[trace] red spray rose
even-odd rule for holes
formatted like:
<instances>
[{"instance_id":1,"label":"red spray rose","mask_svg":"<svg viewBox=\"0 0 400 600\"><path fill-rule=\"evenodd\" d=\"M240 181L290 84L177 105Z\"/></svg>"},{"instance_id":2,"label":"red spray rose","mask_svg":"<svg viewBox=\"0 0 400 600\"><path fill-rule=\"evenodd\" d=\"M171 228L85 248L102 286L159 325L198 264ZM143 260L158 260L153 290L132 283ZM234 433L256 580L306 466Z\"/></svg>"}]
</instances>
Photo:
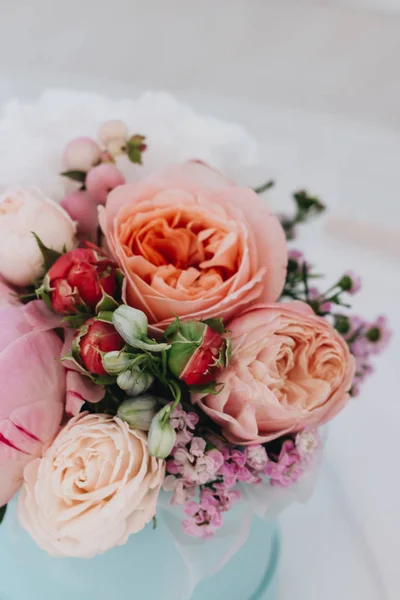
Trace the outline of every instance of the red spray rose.
<instances>
[{"instance_id":1,"label":"red spray rose","mask_svg":"<svg viewBox=\"0 0 400 600\"><path fill-rule=\"evenodd\" d=\"M104 294L114 296L118 287L116 274L118 265L105 256L97 246L87 243L87 247L73 250L62 255L52 266L46 276L44 284L49 293L52 306L56 313L69 315L87 311L93 312L96 306L102 299Z\"/></svg>"},{"instance_id":2,"label":"red spray rose","mask_svg":"<svg viewBox=\"0 0 400 600\"><path fill-rule=\"evenodd\" d=\"M204 385L214 380L219 370L227 365L229 358L230 344L228 339L222 335L224 331L222 323L217 320L211 320L210 324L198 321L177 321L167 329L165 335L171 347L168 351L168 365L173 374L189 385Z\"/></svg>"},{"instance_id":3,"label":"red spray rose","mask_svg":"<svg viewBox=\"0 0 400 600\"><path fill-rule=\"evenodd\" d=\"M77 332L74 338L73 346L73 350L82 366L90 372L96 375L107 375L107 371L104 368L102 358L103 354L109 352L122 349L125 343L112 324L91 318L87 321Z\"/></svg>"}]
</instances>

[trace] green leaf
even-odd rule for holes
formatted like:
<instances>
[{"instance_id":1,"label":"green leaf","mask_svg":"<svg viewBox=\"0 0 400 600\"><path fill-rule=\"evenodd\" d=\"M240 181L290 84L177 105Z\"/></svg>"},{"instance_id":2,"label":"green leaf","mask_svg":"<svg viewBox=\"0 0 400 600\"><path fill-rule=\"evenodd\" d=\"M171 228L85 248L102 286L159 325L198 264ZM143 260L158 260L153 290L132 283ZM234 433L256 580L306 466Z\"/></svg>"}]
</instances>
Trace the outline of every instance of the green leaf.
<instances>
[{"instance_id":1,"label":"green leaf","mask_svg":"<svg viewBox=\"0 0 400 600\"><path fill-rule=\"evenodd\" d=\"M77 329L81 327L91 316L90 314L86 313L79 313L81 314L69 315L64 317L62 321L62 324L67 326L73 329Z\"/></svg>"},{"instance_id":2,"label":"green leaf","mask_svg":"<svg viewBox=\"0 0 400 600\"><path fill-rule=\"evenodd\" d=\"M53 265L62 255L61 253L45 246L39 237L35 232L31 232L34 237L41 252L43 259L43 267L47 272Z\"/></svg>"},{"instance_id":3,"label":"green leaf","mask_svg":"<svg viewBox=\"0 0 400 600\"><path fill-rule=\"evenodd\" d=\"M326 207L319 199L318 197L309 195L305 190L301 190L294 193L293 197L297 207L300 213L318 213L324 211Z\"/></svg>"},{"instance_id":4,"label":"green leaf","mask_svg":"<svg viewBox=\"0 0 400 600\"><path fill-rule=\"evenodd\" d=\"M115 383L116 379L116 377L112 375L97 375L89 373L86 375L95 383L99 385L103 385L105 386L110 385Z\"/></svg>"},{"instance_id":5,"label":"green leaf","mask_svg":"<svg viewBox=\"0 0 400 600\"><path fill-rule=\"evenodd\" d=\"M224 323L222 318L211 318L203 321L203 323L207 324L209 327L218 333L222 335L226 330L225 331Z\"/></svg>"},{"instance_id":6,"label":"green leaf","mask_svg":"<svg viewBox=\"0 0 400 600\"><path fill-rule=\"evenodd\" d=\"M77 182L84 184L86 179L86 172L78 170L68 170L63 172L62 171L61 175L70 179Z\"/></svg>"},{"instance_id":7,"label":"green leaf","mask_svg":"<svg viewBox=\"0 0 400 600\"><path fill-rule=\"evenodd\" d=\"M218 394L222 391L223 385L222 383L218 383L215 381L213 381L203 385L194 385L188 386L190 392L195 393L204 393L217 395Z\"/></svg>"},{"instance_id":8,"label":"green leaf","mask_svg":"<svg viewBox=\"0 0 400 600\"><path fill-rule=\"evenodd\" d=\"M127 141L126 148L127 154L130 161L136 164L142 164L142 152L146 149L145 138L144 136L138 134L133 136Z\"/></svg>"},{"instance_id":9,"label":"green leaf","mask_svg":"<svg viewBox=\"0 0 400 600\"><path fill-rule=\"evenodd\" d=\"M119 304L114 298L103 291L103 295L101 300L100 300L96 306L96 313L105 312L105 311L110 312L111 312L117 308L118 308Z\"/></svg>"},{"instance_id":10,"label":"green leaf","mask_svg":"<svg viewBox=\"0 0 400 600\"><path fill-rule=\"evenodd\" d=\"M4 506L0 508L0 524L1 524L5 516L7 508L7 505L4 505Z\"/></svg>"}]
</instances>

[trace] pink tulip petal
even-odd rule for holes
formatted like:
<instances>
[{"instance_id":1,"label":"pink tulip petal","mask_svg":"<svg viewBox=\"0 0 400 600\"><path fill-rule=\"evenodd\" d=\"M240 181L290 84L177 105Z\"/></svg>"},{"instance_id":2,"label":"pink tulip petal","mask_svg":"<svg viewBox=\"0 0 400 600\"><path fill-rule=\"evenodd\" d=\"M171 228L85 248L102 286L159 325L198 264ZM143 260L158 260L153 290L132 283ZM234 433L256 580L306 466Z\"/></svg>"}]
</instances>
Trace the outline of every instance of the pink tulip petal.
<instances>
[{"instance_id":1,"label":"pink tulip petal","mask_svg":"<svg viewBox=\"0 0 400 600\"><path fill-rule=\"evenodd\" d=\"M60 327L63 317L55 313L47 306L43 300L34 300L25 305L23 310L25 318L31 326L33 328L38 331L46 331Z\"/></svg>"},{"instance_id":2,"label":"pink tulip petal","mask_svg":"<svg viewBox=\"0 0 400 600\"><path fill-rule=\"evenodd\" d=\"M80 411L85 402L94 403L100 402L104 396L105 390L103 386L95 384L86 376L82 375L75 371L71 370L67 370L66 385L67 389L66 400L66 412L75 417Z\"/></svg>"},{"instance_id":3,"label":"pink tulip petal","mask_svg":"<svg viewBox=\"0 0 400 600\"><path fill-rule=\"evenodd\" d=\"M59 359L62 345L61 341L54 332L30 331L12 340L9 335L10 344L2 349L0 356L0 471L1 478L0 497L0 506L8 502L20 485L25 465L40 453L43 444L49 442L56 435L62 418L65 395L65 377L64 370ZM5 314L8 318L8 332L17 329L20 324L26 322L24 318L24 307L20 306L19 313L10 313L8 308L0 310L0 324ZM3 341L4 328L0 339Z\"/></svg>"}]
</instances>

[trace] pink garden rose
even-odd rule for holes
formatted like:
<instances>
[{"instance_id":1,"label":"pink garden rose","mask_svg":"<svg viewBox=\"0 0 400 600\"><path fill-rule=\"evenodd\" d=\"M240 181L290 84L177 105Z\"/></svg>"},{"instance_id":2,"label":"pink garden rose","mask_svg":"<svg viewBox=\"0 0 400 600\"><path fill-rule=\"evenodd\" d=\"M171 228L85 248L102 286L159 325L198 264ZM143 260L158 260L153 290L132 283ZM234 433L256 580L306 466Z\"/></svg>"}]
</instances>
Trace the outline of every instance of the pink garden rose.
<instances>
[{"instance_id":1,"label":"pink garden rose","mask_svg":"<svg viewBox=\"0 0 400 600\"><path fill-rule=\"evenodd\" d=\"M216 316L228 319L256 301L276 301L284 285L287 261L287 250L284 232L278 220L254 191L235 185L218 172L203 163L193 161L172 167L140 183L119 186L109 194L105 208L99 208L100 222L111 253L126 275L125 302L146 312L154 333L164 330L176 315L189 319L199 320Z\"/></svg>"},{"instance_id":2,"label":"pink garden rose","mask_svg":"<svg viewBox=\"0 0 400 600\"><path fill-rule=\"evenodd\" d=\"M88 558L126 542L130 534L138 532L155 516L157 499L164 476L165 462L149 456L146 434L129 428L128 424L119 419L100 414L91 415L83 413L69 421L51 445L44 451L43 456L30 463L24 471L24 484L19 501L18 514L21 524L26 528L38 545L51 555Z\"/></svg>"},{"instance_id":3,"label":"pink garden rose","mask_svg":"<svg viewBox=\"0 0 400 600\"><path fill-rule=\"evenodd\" d=\"M326 319L316 316L308 305L298 302L290 304L266 304L255 307L228 323L227 328L231 333L233 353L229 367L222 372L218 380L224 386L218 395L193 395L193 402L199 405L210 418L221 426L226 437L231 442L244 445L267 442L282 435L302 430L307 426L314 427L331 420L346 404L354 373L354 360L345 341L332 327Z\"/></svg>"},{"instance_id":4,"label":"pink garden rose","mask_svg":"<svg viewBox=\"0 0 400 600\"><path fill-rule=\"evenodd\" d=\"M47 309L42 301L38 300L25 306L18 304L1 306L0 311L0 496L0 507L8 502L21 485L25 466L41 453L43 445L51 440L58 431L63 412L65 388L65 375L60 360L62 343L55 333L46 330L55 325L47 317ZM8 298L7 287L3 283L0 292L0 299Z\"/></svg>"}]
</instances>

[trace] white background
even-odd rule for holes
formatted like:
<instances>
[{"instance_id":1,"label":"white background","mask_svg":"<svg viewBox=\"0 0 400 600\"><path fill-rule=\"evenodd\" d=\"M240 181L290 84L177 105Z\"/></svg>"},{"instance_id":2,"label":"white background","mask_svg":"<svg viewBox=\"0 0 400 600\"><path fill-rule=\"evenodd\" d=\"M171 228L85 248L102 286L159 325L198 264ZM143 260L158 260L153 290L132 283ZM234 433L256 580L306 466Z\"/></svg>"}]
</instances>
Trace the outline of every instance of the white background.
<instances>
[{"instance_id":1,"label":"white background","mask_svg":"<svg viewBox=\"0 0 400 600\"><path fill-rule=\"evenodd\" d=\"M274 176L280 181L271 202L282 207L289 190L306 185L331 205L330 216L303 233L300 241L332 277L352 266L364 276L364 293L356 305L369 318L380 312L389 313L393 328L399 330L400 256L400 0L201 0L113 0L109 2L82 0L0 0L0 100L16 95L33 99L44 87L77 87L126 96L141 88L170 89L202 109L244 123L261 140L265 168L253 174L257 181ZM331 426L326 460L316 492L308 505L292 507L282 516L283 552L281 575L281 600L395 600L400 597L399 446L399 342L396 338L364 392Z\"/></svg>"}]
</instances>

